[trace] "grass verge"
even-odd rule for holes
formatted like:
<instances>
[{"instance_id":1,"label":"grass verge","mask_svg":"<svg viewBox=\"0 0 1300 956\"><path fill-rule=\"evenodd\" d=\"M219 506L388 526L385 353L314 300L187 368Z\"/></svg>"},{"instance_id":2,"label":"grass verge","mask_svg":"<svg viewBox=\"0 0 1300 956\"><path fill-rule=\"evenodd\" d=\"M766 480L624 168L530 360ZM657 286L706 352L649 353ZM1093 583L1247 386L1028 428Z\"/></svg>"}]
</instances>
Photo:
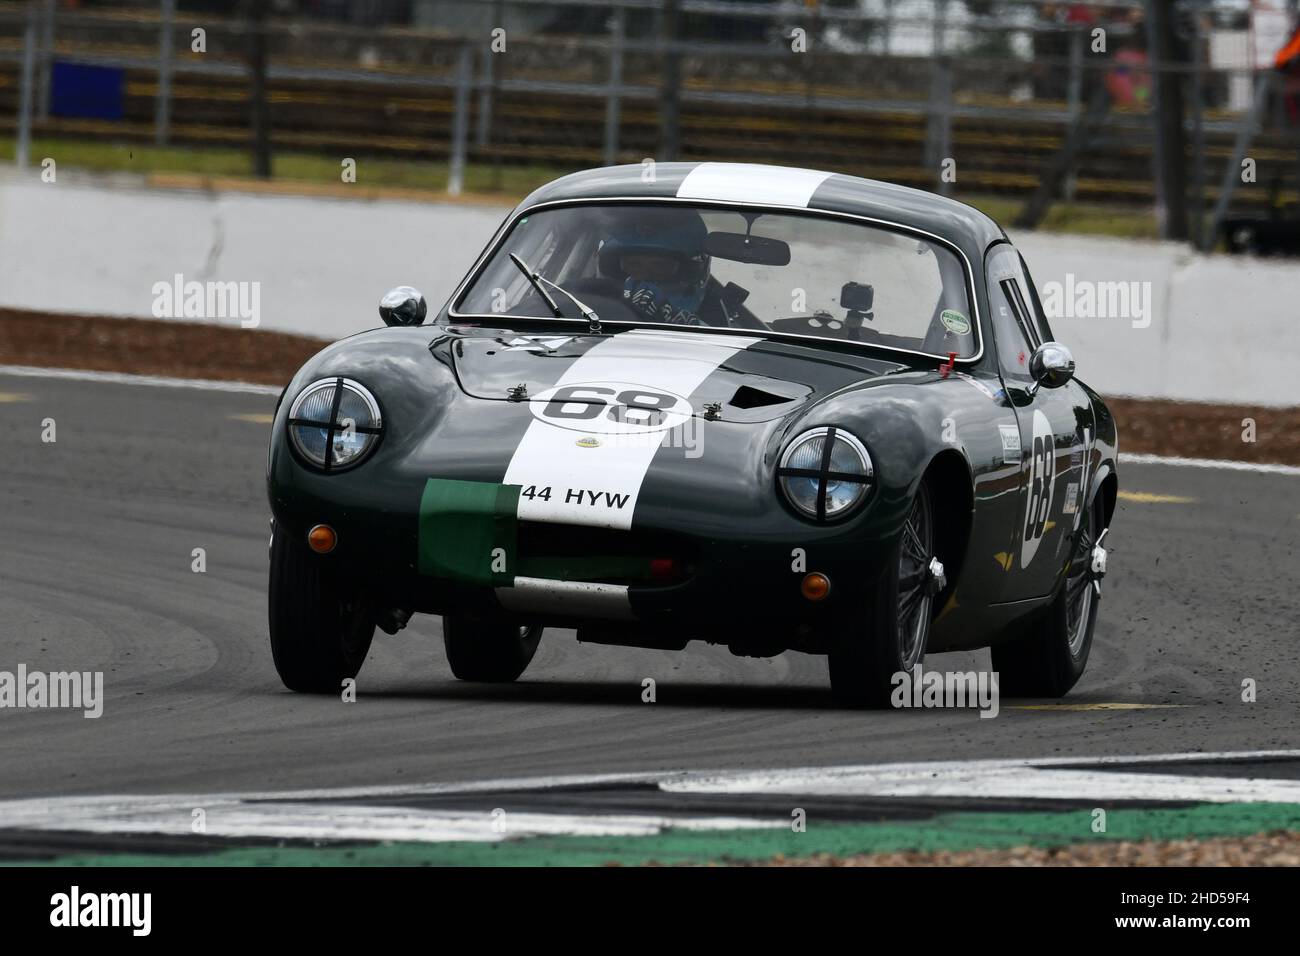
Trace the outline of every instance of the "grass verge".
<instances>
[{"instance_id":1,"label":"grass verge","mask_svg":"<svg viewBox=\"0 0 1300 956\"><path fill-rule=\"evenodd\" d=\"M332 195L368 197L392 194L431 201L445 201L449 170L447 162L356 156L356 183L342 183L342 156L280 151L273 159L273 179L270 184L253 178L250 150L225 146L193 148L40 136L32 141L31 153L35 166L45 157L54 158L59 166L105 172L131 172L149 177L157 186L206 186L233 190L319 193L322 187L329 187ZM463 183L464 197L512 205L543 184L581 167L571 165L482 163L467 163ZM1151 212L1103 205L1054 203L1040 227L1050 231L1131 238L1156 238L1157 230ZM995 196L957 196L1002 223L1011 223L1023 205L1022 200ZM13 159L12 141L1 141L0 159Z\"/></svg>"}]
</instances>

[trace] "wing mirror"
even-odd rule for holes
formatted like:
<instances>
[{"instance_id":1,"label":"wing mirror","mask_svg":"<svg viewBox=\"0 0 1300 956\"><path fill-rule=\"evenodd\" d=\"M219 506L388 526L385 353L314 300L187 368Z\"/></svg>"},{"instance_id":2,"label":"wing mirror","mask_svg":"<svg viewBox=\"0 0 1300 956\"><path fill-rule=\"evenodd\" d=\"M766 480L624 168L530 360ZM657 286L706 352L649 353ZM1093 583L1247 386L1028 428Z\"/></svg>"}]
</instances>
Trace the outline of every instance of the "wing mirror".
<instances>
[{"instance_id":1,"label":"wing mirror","mask_svg":"<svg viewBox=\"0 0 1300 956\"><path fill-rule=\"evenodd\" d=\"M381 299L379 306L379 313L386 326L418 326L422 324L427 314L427 303L421 292L413 287L399 286L386 293Z\"/></svg>"},{"instance_id":2,"label":"wing mirror","mask_svg":"<svg viewBox=\"0 0 1300 956\"><path fill-rule=\"evenodd\" d=\"M1044 342L1034 351L1029 361L1029 371L1036 384L1029 390L1032 395L1039 387L1058 388L1066 384L1073 378L1075 370L1075 362L1069 349L1063 344L1056 342Z\"/></svg>"}]
</instances>

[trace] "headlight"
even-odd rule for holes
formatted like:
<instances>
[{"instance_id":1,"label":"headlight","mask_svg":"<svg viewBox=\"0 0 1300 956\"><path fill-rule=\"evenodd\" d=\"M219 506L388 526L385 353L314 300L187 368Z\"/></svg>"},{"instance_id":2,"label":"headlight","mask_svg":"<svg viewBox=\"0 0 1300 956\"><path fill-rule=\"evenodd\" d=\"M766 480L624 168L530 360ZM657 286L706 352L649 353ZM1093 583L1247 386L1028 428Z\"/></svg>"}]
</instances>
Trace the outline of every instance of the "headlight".
<instances>
[{"instance_id":1,"label":"headlight","mask_svg":"<svg viewBox=\"0 0 1300 956\"><path fill-rule=\"evenodd\" d=\"M343 378L331 378L314 382L299 393L290 408L288 430L294 448L304 460L327 471L341 470L359 464L378 442L382 427L382 418L378 404L372 394L357 382Z\"/></svg>"},{"instance_id":2,"label":"headlight","mask_svg":"<svg viewBox=\"0 0 1300 956\"><path fill-rule=\"evenodd\" d=\"M818 428L805 432L790 443L781 457L778 478L782 490L790 504L803 516L819 520L835 520L845 517L865 499L872 483L873 469L870 457L861 442L849 433L831 426Z\"/></svg>"}]
</instances>

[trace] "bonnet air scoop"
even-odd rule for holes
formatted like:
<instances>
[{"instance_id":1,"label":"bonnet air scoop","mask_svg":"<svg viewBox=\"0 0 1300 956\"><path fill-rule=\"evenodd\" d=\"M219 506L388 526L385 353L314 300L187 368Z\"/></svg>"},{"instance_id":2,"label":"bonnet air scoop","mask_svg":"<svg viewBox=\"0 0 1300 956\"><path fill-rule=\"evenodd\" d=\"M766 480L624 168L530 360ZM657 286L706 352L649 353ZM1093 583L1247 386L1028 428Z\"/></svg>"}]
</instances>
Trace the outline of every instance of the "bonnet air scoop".
<instances>
[{"instance_id":1,"label":"bonnet air scoop","mask_svg":"<svg viewBox=\"0 0 1300 956\"><path fill-rule=\"evenodd\" d=\"M749 385L741 385L734 393L729 403L733 407L747 410L785 404L798 400L797 396L782 395Z\"/></svg>"}]
</instances>

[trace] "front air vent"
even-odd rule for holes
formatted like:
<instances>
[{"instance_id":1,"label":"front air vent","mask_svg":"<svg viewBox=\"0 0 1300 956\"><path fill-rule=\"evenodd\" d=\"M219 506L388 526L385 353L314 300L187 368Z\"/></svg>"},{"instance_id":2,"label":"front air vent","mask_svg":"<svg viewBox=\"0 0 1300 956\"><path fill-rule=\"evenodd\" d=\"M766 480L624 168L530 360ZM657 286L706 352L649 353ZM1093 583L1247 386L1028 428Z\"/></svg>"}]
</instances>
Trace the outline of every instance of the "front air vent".
<instances>
[{"instance_id":1,"label":"front air vent","mask_svg":"<svg viewBox=\"0 0 1300 956\"><path fill-rule=\"evenodd\" d=\"M742 385L736 391L728 403L733 407L743 409L759 408L788 403L796 400L791 397L781 395L746 385Z\"/></svg>"}]
</instances>

